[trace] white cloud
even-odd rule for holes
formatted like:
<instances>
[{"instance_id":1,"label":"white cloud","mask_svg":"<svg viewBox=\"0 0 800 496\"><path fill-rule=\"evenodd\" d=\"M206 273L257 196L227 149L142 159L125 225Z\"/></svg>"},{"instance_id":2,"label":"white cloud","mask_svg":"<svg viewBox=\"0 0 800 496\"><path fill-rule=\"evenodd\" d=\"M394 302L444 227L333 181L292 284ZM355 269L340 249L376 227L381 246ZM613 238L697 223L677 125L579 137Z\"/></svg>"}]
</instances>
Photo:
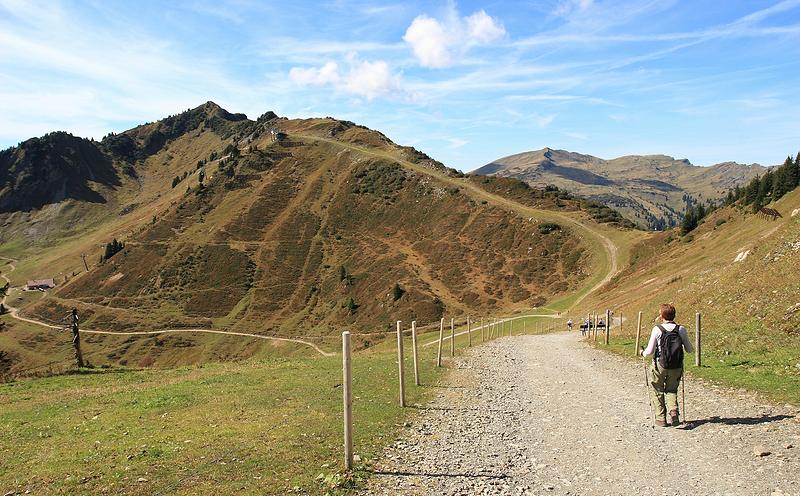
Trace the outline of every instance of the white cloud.
<instances>
[{"instance_id":1,"label":"white cloud","mask_svg":"<svg viewBox=\"0 0 800 496\"><path fill-rule=\"evenodd\" d=\"M452 6L446 20L439 20L426 15L421 15L415 18L407 29L403 39L412 49L413 53L421 66L432 68L443 68L455 64L457 58L465 54L470 47L477 45L486 45L503 39L507 34L502 22L490 16L483 10L478 11L467 17L461 17Z\"/></svg>"},{"instance_id":2,"label":"white cloud","mask_svg":"<svg viewBox=\"0 0 800 496\"><path fill-rule=\"evenodd\" d=\"M399 76L392 74L387 63L381 60L373 62L365 61L354 61L346 80L345 90L354 94L364 96L370 99L380 96L388 95L396 93L400 90L400 85Z\"/></svg>"},{"instance_id":3,"label":"white cloud","mask_svg":"<svg viewBox=\"0 0 800 496\"><path fill-rule=\"evenodd\" d=\"M318 68L308 68L294 67L290 69L289 74L291 81L300 86L332 86L337 90L367 98L371 100L380 96L393 97L408 96L403 89L400 75L392 72L387 62L382 60L372 61L362 61L354 54L350 54L347 58L349 65L347 73L342 72L336 62L331 61Z\"/></svg>"},{"instance_id":4,"label":"white cloud","mask_svg":"<svg viewBox=\"0 0 800 496\"><path fill-rule=\"evenodd\" d=\"M295 83L301 86L305 86L309 85L316 86L323 86L329 84L335 84L339 82L340 78L338 71L338 65L332 61L319 68L307 68L295 67L291 68L289 75L290 79Z\"/></svg>"},{"instance_id":5,"label":"white cloud","mask_svg":"<svg viewBox=\"0 0 800 496\"><path fill-rule=\"evenodd\" d=\"M502 39L506 33L504 26L497 20L488 15L483 9L466 18L468 29L469 38L481 44L488 44Z\"/></svg>"},{"instance_id":6,"label":"white cloud","mask_svg":"<svg viewBox=\"0 0 800 496\"><path fill-rule=\"evenodd\" d=\"M451 58L450 47L453 36L447 33L444 25L435 19L423 15L415 18L407 30L403 38L411 46L415 56L421 65L425 67L445 67L451 64Z\"/></svg>"}]
</instances>

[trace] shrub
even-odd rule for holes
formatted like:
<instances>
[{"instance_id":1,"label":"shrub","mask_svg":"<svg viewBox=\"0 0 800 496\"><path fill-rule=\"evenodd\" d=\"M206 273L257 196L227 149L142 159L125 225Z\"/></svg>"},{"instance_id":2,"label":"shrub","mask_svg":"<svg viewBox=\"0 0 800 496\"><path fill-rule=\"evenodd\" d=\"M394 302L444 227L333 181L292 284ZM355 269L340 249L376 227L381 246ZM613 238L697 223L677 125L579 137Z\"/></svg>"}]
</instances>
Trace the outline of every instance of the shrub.
<instances>
[{"instance_id":1,"label":"shrub","mask_svg":"<svg viewBox=\"0 0 800 496\"><path fill-rule=\"evenodd\" d=\"M718 219L715 224L717 227L722 225L726 223L726 219Z\"/></svg>"},{"instance_id":2,"label":"shrub","mask_svg":"<svg viewBox=\"0 0 800 496\"><path fill-rule=\"evenodd\" d=\"M393 288L392 291L393 301L397 301L398 300L402 297L405 292L399 285L399 283L396 283Z\"/></svg>"},{"instance_id":3,"label":"shrub","mask_svg":"<svg viewBox=\"0 0 800 496\"><path fill-rule=\"evenodd\" d=\"M538 228L541 234L548 234L554 231L559 230L561 229L560 225L559 225L555 223L542 223Z\"/></svg>"}]
</instances>

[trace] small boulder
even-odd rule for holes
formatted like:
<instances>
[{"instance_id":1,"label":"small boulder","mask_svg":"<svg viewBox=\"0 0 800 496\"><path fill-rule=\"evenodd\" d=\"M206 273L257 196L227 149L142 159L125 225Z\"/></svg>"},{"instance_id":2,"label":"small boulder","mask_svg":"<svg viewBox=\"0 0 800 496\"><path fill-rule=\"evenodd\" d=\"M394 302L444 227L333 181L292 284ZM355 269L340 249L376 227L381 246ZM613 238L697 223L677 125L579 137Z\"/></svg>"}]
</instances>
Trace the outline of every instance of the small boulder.
<instances>
[{"instance_id":1,"label":"small boulder","mask_svg":"<svg viewBox=\"0 0 800 496\"><path fill-rule=\"evenodd\" d=\"M764 447L762 446L754 446L753 451L754 455L758 457L765 457L771 454L771 452Z\"/></svg>"}]
</instances>

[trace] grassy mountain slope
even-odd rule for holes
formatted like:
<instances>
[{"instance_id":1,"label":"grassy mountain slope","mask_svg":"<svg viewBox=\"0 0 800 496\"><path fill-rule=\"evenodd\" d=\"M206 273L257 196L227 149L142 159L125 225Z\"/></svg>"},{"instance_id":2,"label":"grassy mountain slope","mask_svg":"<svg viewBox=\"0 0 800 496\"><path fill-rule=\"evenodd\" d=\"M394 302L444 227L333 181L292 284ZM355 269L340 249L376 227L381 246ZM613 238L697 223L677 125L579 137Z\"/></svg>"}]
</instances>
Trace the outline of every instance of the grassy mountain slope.
<instances>
[{"instance_id":1,"label":"grassy mountain slope","mask_svg":"<svg viewBox=\"0 0 800 496\"><path fill-rule=\"evenodd\" d=\"M596 200L617 210L630 220L642 227L651 228L674 225L679 221L686 204L686 194L699 201L723 199L728 190L738 185L743 185L755 176L763 173L766 169L758 165L744 165L728 162L706 167L693 166L688 160L678 160L664 155L642 156L628 156L605 160L593 156L546 148L541 150L517 154L499 159L475 171L476 174L504 176L521 179L539 188L550 184L582 196Z\"/></svg>"},{"instance_id":2,"label":"grassy mountain slope","mask_svg":"<svg viewBox=\"0 0 800 496\"><path fill-rule=\"evenodd\" d=\"M715 211L691 234L682 238L674 231L652 235L632 248L631 264L599 292L587 301L587 308L613 308L625 318L622 335L616 343L632 353L637 311L644 311L643 332L647 337L660 302L674 302L679 312L677 320L693 332L695 311L703 313L703 346L704 368L693 370L699 375L767 392L782 400L795 401L800 390L800 284L795 276L800 266L800 190L795 190L770 206L780 212L784 218L773 221L751 213L749 208L728 207Z\"/></svg>"},{"instance_id":3,"label":"grassy mountain slope","mask_svg":"<svg viewBox=\"0 0 800 496\"><path fill-rule=\"evenodd\" d=\"M581 201L556 192L537 191L508 179L465 177L413 149L396 145L379 132L334 119L285 120L268 113L255 122L210 104L106 138L95 146L107 156L120 177L127 178L117 187L103 192L107 211L98 211L90 229L51 231L53 236L34 239L9 235L0 245L0 254L20 259L10 276L17 287L27 278L56 276L59 288L40 299L22 298L17 290L10 302L28 316L56 322L73 306L80 309L84 326L95 330L134 331L196 327L292 337L309 337L329 346L341 328L386 332L394 320L431 322L443 315L509 313L548 303L565 306L590 290L620 266L616 237L638 237L635 231L620 230L612 211L585 208ZM130 337L96 357L96 362L166 365L285 352L254 341L245 344L222 336L184 336L163 339L180 341L179 351L152 338ZM12 214L4 219L20 233L42 221L46 206L21 219ZM114 237L125 241L125 250L98 265L103 246ZM56 205L87 212L87 203L70 198ZM269 129L281 129L290 138L273 142ZM51 225L64 224L64 216L53 215ZM91 270L85 272L80 255L85 253Z\"/></svg>"}]
</instances>

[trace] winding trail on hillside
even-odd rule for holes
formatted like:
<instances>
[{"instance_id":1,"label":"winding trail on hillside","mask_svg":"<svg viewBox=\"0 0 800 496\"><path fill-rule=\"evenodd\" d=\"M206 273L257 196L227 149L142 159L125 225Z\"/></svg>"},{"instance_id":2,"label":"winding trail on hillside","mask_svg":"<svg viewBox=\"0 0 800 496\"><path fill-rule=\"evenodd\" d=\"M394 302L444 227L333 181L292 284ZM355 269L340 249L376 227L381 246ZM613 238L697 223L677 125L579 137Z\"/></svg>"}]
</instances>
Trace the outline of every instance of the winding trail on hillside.
<instances>
[{"instance_id":1,"label":"winding trail on hillside","mask_svg":"<svg viewBox=\"0 0 800 496\"><path fill-rule=\"evenodd\" d=\"M591 348L575 333L504 337L466 351L451 361L452 366L443 384L429 386L437 392L431 404L418 405L393 445L386 448L373 464L365 495L428 494L454 495L475 494L508 495L536 494L585 495L625 494L646 496L671 494L744 495L800 495L800 410L795 406L772 406L754 394L707 385L691 377L686 385L689 425L682 428L654 428L652 424L642 363ZM756 449L771 454L758 457Z\"/></svg>"},{"instance_id":2,"label":"winding trail on hillside","mask_svg":"<svg viewBox=\"0 0 800 496\"><path fill-rule=\"evenodd\" d=\"M299 339L230 331L198 328L186 329L167 329L152 331L133 331L123 332L94 330L86 328L81 328L81 333L100 335L127 336L149 336L168 333L198 333L245 337L272 341L287 342L305 345L311 348L323 356L328 357L335 356L335 354L323 350L317 345L309 341ZM5 295L0 302L5 305L11 317L17 320L52 329L61 329L64 327L32 319L20 316L18 309L6 304L8 295ZM8 261L7 267L10 267L9 273L14 271L16 268L13 264L16 260L5 257L0 258ZM11 280L4 273L0 273L0 277L10 284Z\"/></svg>"},{"instance_id":3,"label":"winding trail on hillside","mask_svg":"<svg viewBox=\"0 0 800 496\"><path fill-rule=\"evenodd\" d=\"M612 239L578 219L557 211L540 209L530 207L499 195L489 192L466 180L450 177L426 167L400 158L383 150L367 148L333 139L309 134L298 134L301 139L322 142L354 151L363 154L386 159L396 162L407 168L419 173L432 177L441 182L467 189L473 197L507 208L523 216L541 218L550 218L571 225L590 239L594 239L602 246L606 259L598 264L600 270L604 272L597 282L589 287L578 290L579 295L570 307L575 307L588 295L598 290L607 283L621 270L619 264L619 249Z\"/></svg>"}]
</instances>

